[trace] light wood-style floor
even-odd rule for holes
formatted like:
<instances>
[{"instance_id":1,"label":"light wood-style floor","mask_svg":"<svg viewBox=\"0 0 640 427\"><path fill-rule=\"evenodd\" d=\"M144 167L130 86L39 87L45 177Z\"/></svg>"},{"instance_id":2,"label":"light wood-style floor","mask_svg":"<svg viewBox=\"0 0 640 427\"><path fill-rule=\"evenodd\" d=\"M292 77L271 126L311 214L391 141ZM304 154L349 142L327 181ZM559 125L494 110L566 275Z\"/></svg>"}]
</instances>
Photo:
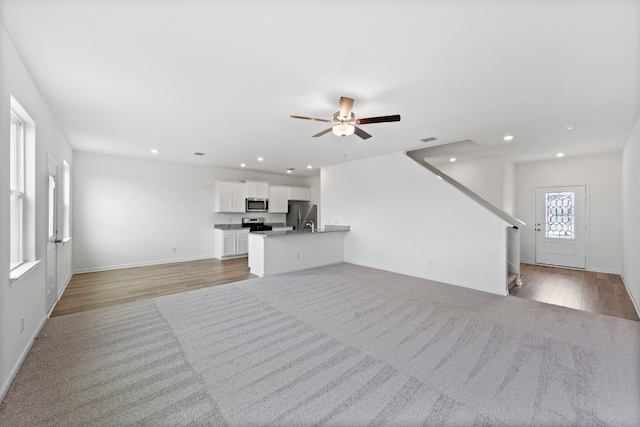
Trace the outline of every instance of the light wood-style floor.
<instances>
[{"instance_id":1,"label":"light wood-style floor","mask_svg":"<svg viewBox=\"0 0 640 427\"><path fill-rule=\"evenodd\" d=\"M257 277L249 273L247 257L221 261L212 259L148 266L81 274L74 274L62 297L55 307L52 316L63 315L206 287ZM521 264L522 286L511 288L511 295L533 300L616 317L638 321L639 319L620 276L616 275L525 264Z\"/></svg>"},{"instance_id":2,"label":"light wood-style floor","mask_svg":"<svg viewBox=\"0 0 640 427\"><path fill-rule=\"evenodd\" d=\"M511 295L528 299L590 312L603 314L615 317L638 321L640 320L626 289L621 277L617 275L551 267L527 264L521 264L521 278L524 285L513 287L510 291Z\"/></svg>"},{"instance_id":3,"label":"light wood-style floor","mask_svg":"<svg viewBox=\"0 0 640 427\"><path fill-rule=\"evenodd\" d=\"M63 294L53 311L51 316L57 316L90 310L135 301L243 280L258 277L249 273L248 258L237 258L222 261L215 259L209 259L95 272L90 273L74 274Z\"/></svg>"}]
</instances>

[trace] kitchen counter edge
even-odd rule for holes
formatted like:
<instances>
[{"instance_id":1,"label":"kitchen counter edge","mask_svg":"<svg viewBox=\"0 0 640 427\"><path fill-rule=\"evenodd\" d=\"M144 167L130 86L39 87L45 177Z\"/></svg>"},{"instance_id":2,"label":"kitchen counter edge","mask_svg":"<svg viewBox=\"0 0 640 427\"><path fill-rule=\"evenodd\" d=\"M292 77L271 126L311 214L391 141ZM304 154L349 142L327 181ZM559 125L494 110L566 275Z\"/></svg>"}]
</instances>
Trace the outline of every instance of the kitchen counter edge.
<instances>
[{"instance_id":1,"label":"kitchen counter edge","mask_svg":"<svg viewBox=\"0 0 640 427\"><path fill-rule=\"evenodd\" d=\"M335 232L343 232L350 231L350 226L326 225L324 228L312 231L313 230L300 230L278 231L256 231L251 233L251 235L261 236L268 237L280 237L298 235L306 235L321 234Z\"/></svg>"},{"instance_id":2,"label":"kitchen counter edge","mask_svg":"<svg viewBox=\"0 0 640 427\"><path fill-rule=\"evenodd\" d=\"M216 229L227 230L236 230L244 228L249 228L247 227L243 227L242 224L214 224L214 228ZM268 225L274 227L285 227L285 223L265 223L265 225Z\"/></svg>"}]
</instances>

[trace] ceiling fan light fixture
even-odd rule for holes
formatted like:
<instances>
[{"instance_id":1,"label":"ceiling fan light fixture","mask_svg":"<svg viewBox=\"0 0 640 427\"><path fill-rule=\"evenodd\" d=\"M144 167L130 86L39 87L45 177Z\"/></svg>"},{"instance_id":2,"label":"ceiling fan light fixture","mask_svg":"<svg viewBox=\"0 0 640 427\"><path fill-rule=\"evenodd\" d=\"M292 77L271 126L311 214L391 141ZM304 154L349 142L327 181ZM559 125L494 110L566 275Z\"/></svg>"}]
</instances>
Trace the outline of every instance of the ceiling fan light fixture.
<instances>
[{"instance_id":1,"label":"ceiling fan light fixture","mask_svg":"<svg viewBox=\"0 0 640 427\"><path fill-rule=\"evenodd\" d=\"M338 124L334 126L333 127L333 132L335 135L342 136L348 136L353 134L355 130L355 126L348 124Z\"/></svg>"}]
</instances>

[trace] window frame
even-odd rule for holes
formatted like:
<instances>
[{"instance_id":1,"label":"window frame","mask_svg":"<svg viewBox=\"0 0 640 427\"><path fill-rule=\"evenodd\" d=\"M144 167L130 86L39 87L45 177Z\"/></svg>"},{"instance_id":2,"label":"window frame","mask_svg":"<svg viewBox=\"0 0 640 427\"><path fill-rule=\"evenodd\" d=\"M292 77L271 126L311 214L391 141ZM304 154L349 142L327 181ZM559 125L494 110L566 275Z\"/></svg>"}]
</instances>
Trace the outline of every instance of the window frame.
<instances>
[{"instance_id":1,"label":"window frame","mask_svg":"<svg viewBox=\"0 0 640 427\"><path fill-rule=\"evenodd\" d=\"M25 234L25 177L26 173L25 156L25 123L16 112L11 109L10 114L11 118L10 133L10 235L10 271L15 269L22 265L25 261L25 244L24 240Z\"/></svg>"},{"instance_id":2,"label":"window frame","mask_svg":"<svg viewBox=\"0 0 640 427\"><path fill-rule=\"evenodd\" d=\"M36 238L36 123L15 98L10 94L10 124L16 122L16 126L10 134L10 158L6 160L10 162L10 202L11 208L10 223L9 285L12 287L36 268L41 261L37 259ZM20 131L15 130L20 126Z\"/></svg>"},{"instance_id":3,"label":"window frame","mask_svg":"<svg viewBox=\"0 0 640 427\"><path fill-rule=\"evenodd\" d=\"M62 187L63 209L63 242L67 242L71 240L71 167L69 163L65 160L63 160L63 183Z\"/></svg>"}]
</instances>

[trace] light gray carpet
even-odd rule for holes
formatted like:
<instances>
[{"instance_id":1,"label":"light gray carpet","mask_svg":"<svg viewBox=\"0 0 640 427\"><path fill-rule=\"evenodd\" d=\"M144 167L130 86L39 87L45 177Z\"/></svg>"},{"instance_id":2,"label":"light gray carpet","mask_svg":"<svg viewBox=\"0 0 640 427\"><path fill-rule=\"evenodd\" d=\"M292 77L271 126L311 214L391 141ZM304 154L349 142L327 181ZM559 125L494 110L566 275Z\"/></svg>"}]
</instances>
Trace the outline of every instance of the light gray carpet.
<instances>
[{"instance_id":1,"label":"light gray carpet","mask_svg":"<svg viewBox=\"0 0 640 427\"><path fill-rule=\"evenodd\" d=\"M640 323L509 297L502 297L347 264L343 264L274 277L251 280L94 311L49 319L0 408L0 426L66 425L305 425L513 425L640 426Z\"/></svg>"}]
</instances>

